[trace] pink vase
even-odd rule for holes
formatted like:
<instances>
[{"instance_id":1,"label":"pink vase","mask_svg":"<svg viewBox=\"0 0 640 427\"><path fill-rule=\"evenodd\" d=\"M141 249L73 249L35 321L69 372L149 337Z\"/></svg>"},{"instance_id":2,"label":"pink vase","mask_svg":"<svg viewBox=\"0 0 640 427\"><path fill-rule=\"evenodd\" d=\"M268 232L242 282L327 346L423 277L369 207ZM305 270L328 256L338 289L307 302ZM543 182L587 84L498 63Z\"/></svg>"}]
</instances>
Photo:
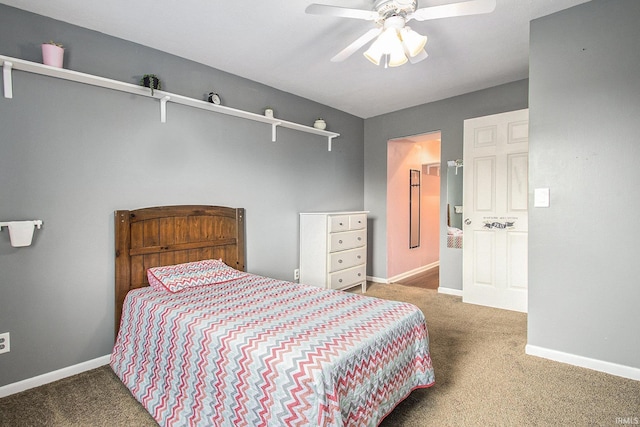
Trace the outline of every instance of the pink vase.
<instances>
[{"instance_id":1,"label":"pink vase","mask_svg":"<svg viewBox=\"0 0 640 427\"><path fill-rule=\"evenodd\" d=\"M62 68L63 66L64 49L55 45L51 44L42 44L42 48L43 62L46 65Z\"/></svg>"}]
</instances>

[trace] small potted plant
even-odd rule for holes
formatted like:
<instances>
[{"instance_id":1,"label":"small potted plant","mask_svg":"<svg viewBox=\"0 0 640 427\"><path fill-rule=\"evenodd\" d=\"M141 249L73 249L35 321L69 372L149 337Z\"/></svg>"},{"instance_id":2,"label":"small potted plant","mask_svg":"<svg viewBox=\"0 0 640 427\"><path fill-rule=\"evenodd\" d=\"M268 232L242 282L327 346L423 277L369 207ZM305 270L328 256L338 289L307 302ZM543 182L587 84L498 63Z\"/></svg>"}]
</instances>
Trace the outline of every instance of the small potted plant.
<instances>
[{"instance_id":1,"label":"small potted plant","mask_svg":"<svg viewBox=\"0 0 640 427\"><path fill-rule=\"evenodd\" d=\"M42 48L43 64L60 68L63 68L64 49L62 44L54 42L53 40L42 44Z\"/></svg>"},{"instance_id":2,"label":"small potted plant","mask_svg":"<svg viewBox=\"0 0 640 427\"><path fill-rule=\"evenodd\" d=\"M159 78L154 74L146 74L141 78L140 83L142 86L147 87L151 89L151 93L152 97L154 94L154 89L161 90L161 82Z\"/></svg>"}]
</instances>

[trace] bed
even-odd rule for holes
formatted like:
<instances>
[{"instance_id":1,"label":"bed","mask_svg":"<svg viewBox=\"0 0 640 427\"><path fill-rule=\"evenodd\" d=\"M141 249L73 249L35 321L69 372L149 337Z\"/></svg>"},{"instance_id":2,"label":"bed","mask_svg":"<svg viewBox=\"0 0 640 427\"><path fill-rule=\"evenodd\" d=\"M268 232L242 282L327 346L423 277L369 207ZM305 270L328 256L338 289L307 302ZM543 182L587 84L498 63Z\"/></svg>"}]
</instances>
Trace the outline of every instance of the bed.
<instances>
[{"instance_id":1,"label":"bed","mask_svg":"<svg viewBox=\"0 0 640 427\"><path fill-rule=\"evenodd\" d=\"M115 211L116 261L115 318L116 340L111 358L111 367L124 384L161 426L375 426L413 390L434 385L434 374L429 353L427 328L422 312L413 305L298 284L245 272L244 209L215 206L171 206ZM196 272L186 280L183 272ZM203 280L202 268L210 274Z\"/></svg>"}]
</instances>

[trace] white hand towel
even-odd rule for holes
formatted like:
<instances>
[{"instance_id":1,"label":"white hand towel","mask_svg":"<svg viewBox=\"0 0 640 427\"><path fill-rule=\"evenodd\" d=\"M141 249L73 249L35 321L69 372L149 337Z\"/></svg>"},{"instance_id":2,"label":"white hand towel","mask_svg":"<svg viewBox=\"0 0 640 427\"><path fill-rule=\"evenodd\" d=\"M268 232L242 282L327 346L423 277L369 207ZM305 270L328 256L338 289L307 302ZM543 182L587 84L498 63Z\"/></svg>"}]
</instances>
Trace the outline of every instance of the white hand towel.
<instances>
[{"instance_id":1,"label":"white hand towel","mask_svg":"<svg viewBox=\"0 0 640 427\"><path fill-rule=\"evenodd\" d=\"M19 247L30 246L32 241L35 225L33 221L10 221L8 225L10 236L11 245L14 247Z\"/></svg>"}]
</instances>

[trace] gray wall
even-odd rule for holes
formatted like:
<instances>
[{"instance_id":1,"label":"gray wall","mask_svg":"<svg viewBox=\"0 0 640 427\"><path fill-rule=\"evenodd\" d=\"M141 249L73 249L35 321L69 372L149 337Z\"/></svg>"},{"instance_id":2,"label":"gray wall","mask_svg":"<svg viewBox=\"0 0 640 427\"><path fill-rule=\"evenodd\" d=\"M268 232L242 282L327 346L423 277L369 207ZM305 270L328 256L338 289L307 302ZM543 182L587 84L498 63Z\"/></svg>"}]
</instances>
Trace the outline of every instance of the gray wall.
<instances>
[{"instance_id":1,"label":"gray wall","mask_svg":"<svg viewBox=\"0 0 640 427\"><path fill-rule=\"evenodd\" d=\"M182 204L214 204L246 208L247 262L248 271L290 280L298 263L298 212L320 210L363 209L363 120L346 113L192 62L105 35L0 5L0 54L41 62L40 43L53 39L68 47L64 67L135 84L143 73L159 73L167 91L201 99L206 92L217 90L225 105L258 113L267 105L274 106L277 116L294 122L311 124L320 115L328 121L329 129L340 133L329 153L325 137L279 128L277 142L272 143L271 126L169 103L167 124L159 122L159 103L151 99L14 70L14 99L0 98L0 220L43 219L44 227L36 232L32 247L11 248L7 230L0 233L0 332L11 332L11 353L0 355L0 386L109 354L113 345L114 277L113 211L159 205Z\"/></svg>"},{"instance_id":2,"label":"gray wall","mask_svg":"<svg viewBox=\"0 0 640 427\"><path fill-rule=\"evenodd\" d=\"M459 229L463 228L462 222L463 218L463 214L455 213L455 205L462 206L463 204L463 184L464 168L447 167L446 171L447 187L448 185L447 201L449 205L449 211L451 226Z\"/></svg>"},{"instance_id":3,"label":"gray wall","mask_svg":"<svg viewBox=\"0 0 640 427\"><path fill-rule=\"evenodd\" d=\"M640 47L640 3L636 0L596 0L531 22L530 83L530 188L550 188L551 204L550 208L531 208L529 215L529 300L528 341L530 345L609 362L640 368L640 245L639 198L640 169L637 162L640 157Z\"/></svg>"},{"instance_id":4,"label":"gray wall","mask_svg":"<svg viewBox=\"0 0 640 427\"><path fill-rule=\"evenodd\" d=\"M446 160L462 159L463 149L463 123L465 119L526 108L528 104L528 80L522 80L511 83L371 118L365 120L365 184L364 193L365 209L370 211L369 261L370 275L383 279L387 279L386 223L387 141L390 139L436 131L441 131L441 144L442 172L447 170ZM462 251L458 249L446 248L446 209L447 179L441 179L440 230L440 287L462 290Z\"/></svg>"}]
</instances>

